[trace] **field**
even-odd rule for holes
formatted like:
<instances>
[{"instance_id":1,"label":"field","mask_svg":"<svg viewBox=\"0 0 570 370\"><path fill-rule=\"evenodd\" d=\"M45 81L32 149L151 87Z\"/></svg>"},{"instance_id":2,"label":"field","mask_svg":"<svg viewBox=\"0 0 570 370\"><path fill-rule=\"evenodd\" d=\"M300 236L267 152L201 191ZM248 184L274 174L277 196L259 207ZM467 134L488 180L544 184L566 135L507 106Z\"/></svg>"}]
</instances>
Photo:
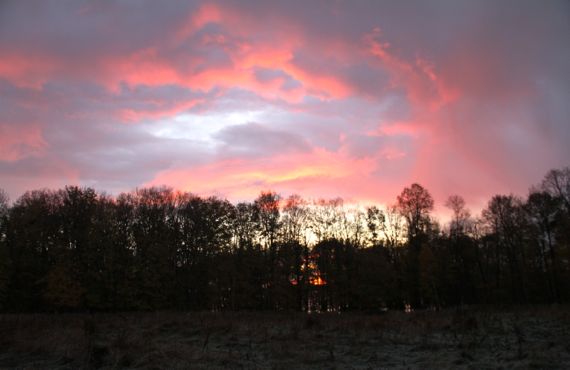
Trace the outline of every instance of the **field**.
<instances>
[{"instance_id":1,"label":"field","mask_svg":"<svg viewBox=\"0 0 570 370\"><path fill-rule=\"evenodd\" d=\"M396 368L511 369L516 368L561 369L570 367L570 309L566 306L491 309L483 307L456 310L365 314L235 313L180 313L176 312L105 314L9 314L0 316L0 368L46 369L107 368L284 369L367 369Z\"/></svg>"}]
</instances>

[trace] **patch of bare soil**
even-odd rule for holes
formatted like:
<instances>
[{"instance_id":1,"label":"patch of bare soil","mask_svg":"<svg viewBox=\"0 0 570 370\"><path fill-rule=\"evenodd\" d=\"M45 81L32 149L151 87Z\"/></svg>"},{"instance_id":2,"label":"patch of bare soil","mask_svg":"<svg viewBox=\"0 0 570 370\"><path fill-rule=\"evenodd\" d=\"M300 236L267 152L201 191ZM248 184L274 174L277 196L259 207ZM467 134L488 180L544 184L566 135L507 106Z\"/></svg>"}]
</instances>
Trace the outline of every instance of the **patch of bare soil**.
<instances>
[{"instance_id":1,"label":"patch of bare soil","mask_svg":"<svg viewBox=\"0 0 570 370\"><path fill-rule=\"evenodd\" d=\"M567 306L499 309L475 308L429 312L370 314L230 313L168 313L0 315L0 368L47 369L107 368L280 369L433 369L562 369L570 367L570 311Z\"/></svg>"}]
</instances>

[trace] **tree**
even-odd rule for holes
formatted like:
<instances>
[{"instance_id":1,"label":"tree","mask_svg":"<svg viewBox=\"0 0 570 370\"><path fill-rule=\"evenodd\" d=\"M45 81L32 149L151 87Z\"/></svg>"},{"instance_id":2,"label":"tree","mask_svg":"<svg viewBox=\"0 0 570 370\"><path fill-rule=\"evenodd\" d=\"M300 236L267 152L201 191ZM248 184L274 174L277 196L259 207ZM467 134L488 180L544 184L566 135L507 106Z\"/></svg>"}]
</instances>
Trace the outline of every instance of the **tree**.
<instances>
[{"instance_id":1,"label":"tree","mask_svg":"<svg viewBox=\"0 0 570 370\"><path fill-rule=\"evenodd\" d=\"M412 243L420 236L426 232L430 223L429 214L434 205L434 201L428 191L420 185L414 182L410 187L406 187L397 198L397 205L400 212L407 222L408 241Z\"/></svg>"},{"instance_id":2,"label":"tree","mask_svg":"<svg viewBox=\"0 0 570 370\"><path fill-rule=\"evenodd\" d=\"M58 210L62 205L61 193L43 189L31 191L24 193L9 210L6 237L6 246L11 266L6 304L9 309L21 311L35 311L40 310L47 306L45 299L47 273L56 260L68 253L65 243L62 239L62 224Z\"/></svg>"},{"instance_id":3,"label":"tree","mask_svg":"<svg viewBox=\"0 0 570 370\"><path fill-rule=\"evenodd\" d=\"M343 213L342 207L344 202L342 198L327 199L319 199L312 204L309 215L309 225L318 242L329 239L340 239L340 224Z\"/></svg>"},{"instance_id":4,"label":"tree","mask_svg":"<svg viewBox=\"0 0 570 370\"><path fill-rule=\"evenodd\" d=\"M325 311L343 311L353 308L355 304L354 298L358 289L356 277L357 278L356 254L358 249L352 244L336 239L327 239L316 244L313 249L313 254L315 258L317 270L321 277L326 283L323 287L320 302L320 310Z\"/></svg>"},{"instance_id":5,"label":"tree","mask_svg":"<svg viewBox=\"0 0 570 370\"><path fill-rule=\"evenodd\" d=\"M277 247L276 242L279 231L281 225L280 220L280 202L281 198L276 192L262 192L255 201L254 203L258 211L258 217L259 227L261 231L261 236L264 242L264 249L267 269L263 281L262 286L265 290L264 297L264 305L268 308L273 308L275 300L275 287L277 278L276 273Z\"/></svg>"},{"instance_id":6,"label":"tree","mask_svg":"<svg viewBox=\"0 0 570 370\"><path fill-rule=\"evenodd\" d=\"M460 196L456 195L451 195L447 200L445 204L453 213L453 217L450 223L450 233L453 237L457 237L464 234L468 225L469 220L470 216L470 212L465 207L465 203L464 199Z\"/></svg>"},{"instance_id":7,"label":"tree","mask_svg":"<svg viewBox=\"0 0 570 370\"><path fill-rule=\"evenodd\" d=\"M560 261L566 261L570 260L570 167L566 167L561 169L554 169L548 172L541 185L542 190L547 193L554 199L558 201L560 212L557 214L555 222L556 225L555 240L552 245L557 251L555 258ZM567 291L570 291L570 270L568 263L560 264L559 274L560 294L568 295Z\"/></svg>"},{"instance_id":8,"label":"tree","mask_svg":"<svg viewBox=\"0 0 570 370\"><path fill-rule=\"evenodd\" d=\"M343 211L340 216L342 233L341 238L347 243L359 248L365 245L367 237L366 233L367 229L367 216L362 210L355 208L351 208Z\"/></svg>"},{"instance_id":9,"label":"tree","mask_svg":"<svg viewBox=\"0 0 570 370\"><path fill-rule=\"evenodd\" d=\"M394 269L394 265L389 254L389 250L381 245L371 246L372 247L358 249L355 256L354 269L356 275L353 280L354 286L351 305L356 309L377 311L382 308L388 307L399 308L402 301L397 284L398 272Z\"/></svg>"},{"instance_id":10,"label":"tree","mask_svg":"<svg viewBox=\"0 0 570 370\"><path fill-rule=\"evenodd\" d=\"M540 262L539 260L540 269L547 273L547 278L551 299L560 302L561 298L560 294L559 273L559 264L555 242L555 233L557 230L557 219L560 209L558 198L553 197L550 193L535 191L530 194L524 207L530 219L531 223L537 229L532 232L535 237L536 243L539 248Z\"/></svg>"},{"instance_id":11,"label":"tree","mask_svg":"<svg viewBox=\"0 0 570 370\"><path fill-rule=\"evenodd\" d=\"M287 293L290 289L285 288L288 285L294 287L294 299L289 299L289 306L302 310L306 309L308 301L307 297L308 281L307 275L309 250L307 246L307 233L309 212L307 206L307 202L298 195L294 194L287 198L283 207L282 225L283 231L283 243L278 254L278 265L281 266L280 271L281 278L279 286L282 292ZM292 300L295 304L290 304Z\"/></svg>"},{"instance_id":12,"label":"tree","mask_svg":"<svg viewBox=\"0 0 570 370\"><path fill-rule=\"evenodd\" d=\"M527 293L525 287L525 280L526 258L524 248L524 233L526 220L524 216L521 199L513 195L496 195L489 202L487 208L483 210L482 214L493 233L495 248L495 259L497 287L500 287L502 274L504 274L503 261L506 260L508 269L506 272L510 282L510 289L512 299L517 302L523 302L527 300Z\"/></svg>"},{"instance_id":13,"label":"tree","mask_svg":"<svg viewBox=\"0 0 570 370\"><path fill-rule=\"evenodd\" d=\"M384 226L385 222L385 217L383 212L377 206L366 207L366 218L368 231L370 232L371 240L370 240L372 245L378 245L380 238L380 233Z\"/></svg>"},{"instance_id":14,"label":"tree","mask_svg":"<svg viewBox=\"0 0 570 370\"><path fill-rule=\"evenodd\" d=\"M565 170L550 171L540 188L532 189L526 201L514 195L496 195L489 202L480 219L472 220L461 196L451 196L446 203L453 213L448 233L440 233L438 224L429 217L434 203L428 192L416 183L403 190L396 205L384 208L368 207L365 212L343 205L342 199L321 200L309 205L299 196L293 195L283 201L275 192L264 192L253 202L234 205L226 200L213 197L205 198L164 188L140 189L112 197L88 188L69 186L59 190L39 190L27 192L9 206L6 194L0 191L0 310L18 311L69 310L148 310L163 309L232 310L247 309L344 311L354 309L376 309L383 306L400 307L405 302L417 307L483 303L530 302L567 302L570 289L570 220L565 203Z\"/></svg>"},{"instance_id":15,"label":"tree","mask_svg":"<svg viewBox=\"0 0 570 370\"><path fill-rule=\"evenodd\" d=\"M9 199L7 193L2 189L0 189L0 311L5 305L7 292L8 288L10 263L6 242L7 227L8 221L8 201Z\"/></svg>"},{"instance_id":16,"label":"tree","mask_svg":"<svg viewBox=\"0 0 570 370\"><path fill-rule=\"evenodd\" d=\"M562 201L566 209L567 214L570 218L570 167L566 167L562 169L554 169L548 172L544 179L542 183L542 189L549 194L554 197L559 197Z\"/></svg>"},{"instance_id":17,"label":"tree","mask_svg":"<svg viewBox=\"0 0 570 370\"><path fill-rule=\"evenodd\" d=\"M382 231L384 235L386 242L387 247L392 248L392 249L400 244L403 238L404 228L402 217L398 209L397 205L388 205L384 213L385 217L385 221L382 227Z\"/></svg>"},{"instance_id":18,"label":"tree","mask_svg":"<svg viewBox=\"0 0 570 370\"><path fill-rule=\"evenodd\" d=\"M283 228L283 235L285 243L289 242L306 243L306 233L308 213L307 206L307 202L298 195L294 194L286 198L283 208L282 224Z\"/></svg>"},{"instance_id":19,"label":"tree","mask_svg":"<svg viewBox=\"0 0 570 370\"><path fill-rule=\"evenodd\" d=\"M473 229L473 222L470 212L465 206L465 201L461 196L453 195L447 199L445 206L454 212L452 218L449 224L449 238L441 240L439 240L444 252L440 254L440 259L437 261L442 264L445 274L441 280L445 282L447 294L446 301L450 303L458 304L471 303L475 301L477 292L475 283L477 272L475 269L478 265L478 256L477 247L474 241L470 236Z\"/></svg>"},{"instance_id":20,"label":"tree","mask_svg":"<svg viewBox=\"0 0 570 370\"><path fill-rule=\"evenodd\" d=\"M172 189L164 187L158 188L149 188L137 189L133 195L134 207L132 231L134 250L135 276L138 281L135 292L138 309L156 309L166 307L174 292L170 288L175 276L177 238L178 226L176 222L174 196Z\"/></svg>"},{"instance_id":21,"label":"tree","mask_svg":"<svg viewBox=\"0 0 570 370\"><path fill-rule=\"evenodd\" d=\"M258 209L254 204L241 202L236 205L236 212L233 226L234 246L240 251L253 249L257 243L259 238L258 237L260 230L258 220Z\"/></svg>"},{"instance_id":22,"label":"tree","mask_svg":"<svg viewBox=\"0 0 570 370\"><path fill-rule=\"evenodd\" d=\"M103 298L102 286L103 256L102 245L100 237L102 235L95 232L95 221L103 218L96 214L99 203L98 196L94 189L74 186L68 186L59 192L62 202L58 210L62 226L61 235L64 244L63 249L64 253L58 257L56 262L52 267L55 272L49 275L56 281L49 285L47 294L55 297L49 289L57 289L59 278L64 286L69 286L68 290L82 295L78 297L68 297L63 301L77 303L79 307L85 307L92 308L101 306ZM73 285L64 283L64 278L72 281Z\"/></svg>"},{"instance_id":23,"label":"tree","mask_svg":"<svg viewBox=\"0 0 570 370\"><path fill-rule=\"evenodd\" d=\"M0 189L0 217L6 217L8 212L8 207L9 197L7 193L2 189Z\"/></svg>"},{"instance_id":24,"label":"tree","mask_svg":"<svg viewBox=\"0 0 570 370\"><path fill-rule=\"evenodd\" d=\"M260 194L254 203L258 210L258 221L260 226L261 234L264 240L265 249L272 249L275 241L277 237L280 225L280 211L279 209L281 197L275 192L267 191Z\"/></svg>"},{"instance_id":25,"label":"tree","mask_svg":"<svg viewBox=\"0 0 570 370\"><path fill-rule=\"evenodd\" d=\"M418 184L414 183L410 187L406 187L397 198L397 204L398 210L404 218L406 222L408 241L408 247L405 265L405 275L404 280L410 303L414 306L424 305L424 299L422 298L420 268L420 257L423 244L426 244L428 237L428 232L431 228L430 212L433 208L434 203L432 198L428 191Z\"/></svg>"}]
</instances>

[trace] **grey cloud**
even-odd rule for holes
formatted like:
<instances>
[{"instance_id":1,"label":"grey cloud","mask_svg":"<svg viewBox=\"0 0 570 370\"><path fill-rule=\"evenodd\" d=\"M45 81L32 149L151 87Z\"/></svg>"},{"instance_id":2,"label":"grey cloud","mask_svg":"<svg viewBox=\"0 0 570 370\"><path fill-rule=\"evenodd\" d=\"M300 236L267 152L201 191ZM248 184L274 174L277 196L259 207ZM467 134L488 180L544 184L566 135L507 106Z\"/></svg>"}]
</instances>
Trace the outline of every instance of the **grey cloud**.
<instances>
[{"instance_id":1,"label":"grey cloud","mask_svg":"<svg viewBox=\"0 0 570 370\"><path fill-rule=\"evenodd\" d=\"M223 129L216 134L214 137L224 143L223 147L225 151L234 154L270 156L276 154L285 154L291 152L302 152L309 151L310 147L306 141L300 135L282 130L270 128L270 127L256 123L246 123L248 124L230 126Z\"/></svg>"},{"instance_id":2,"label":"grey cloud","mask_svg":"<svg viewBox=\"0 0 570 370\"><path fill-rule=\"evenodd\" d=\"M286 91L301 87L302 84L291 76L284 72L280 70L257 67L254 70L254 75L257 80L261 82L269 82L273 81L277 79L282 79L281 88Z\"/></svg>"}]
</instances>

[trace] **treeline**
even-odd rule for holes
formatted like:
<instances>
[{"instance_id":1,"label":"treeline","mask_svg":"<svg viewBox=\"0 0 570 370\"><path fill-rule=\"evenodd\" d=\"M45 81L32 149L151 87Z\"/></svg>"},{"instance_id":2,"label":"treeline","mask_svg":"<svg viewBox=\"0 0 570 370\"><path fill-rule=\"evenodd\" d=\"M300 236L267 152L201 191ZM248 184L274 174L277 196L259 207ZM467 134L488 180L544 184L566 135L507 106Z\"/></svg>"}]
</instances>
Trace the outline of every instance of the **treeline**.
<instances>
[{"instance_id":1,"label":"treeline","mask_svg":"<svg viewBox=\"0 0 570 370\"><path fill-rule=\"evenodd\" d=\"M405 188L392 206L381 209L374 206L363 209L344 206L341 199L308 202L296 195L283 199L275 192L262 192L254 202L234 204L216 197L204 198L163 188L146 188L112 197L88 188L69 186L60 190L39 190L27 192L10 206L5 193L0 192L0 311L105 311L175 309L188 310L317 310L321 311L376 310L383 307L400 309L406 304L416 307L438 307L469 304L569 302L570 296L570 168L550 171L539 186L532 188L526 200L513 195L495 195L479 217L472 217L461 196L450 196L445 205L454 212L450 223L441 227L431 215L435 203L428 191L417 183Z\"/></svg>"}]
</instances>

